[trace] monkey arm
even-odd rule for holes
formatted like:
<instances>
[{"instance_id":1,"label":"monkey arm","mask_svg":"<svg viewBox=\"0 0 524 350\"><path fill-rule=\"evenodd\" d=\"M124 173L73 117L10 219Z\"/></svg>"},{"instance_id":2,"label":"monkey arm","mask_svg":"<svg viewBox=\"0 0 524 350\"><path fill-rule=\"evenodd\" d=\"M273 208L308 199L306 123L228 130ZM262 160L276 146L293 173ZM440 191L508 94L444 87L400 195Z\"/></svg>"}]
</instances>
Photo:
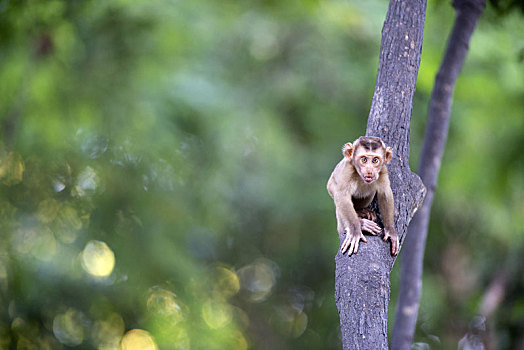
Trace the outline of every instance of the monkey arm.
<instances>
[{"instance_id":1,"label":"monkey arm","mask_svg":"<svg viewBox=\"0 0 524 350\"><path fill-rule=\"evenodd\" d=\"M385 229L390 230L394 230L394 201L392 192L389 187L385 187L384 190L377 193L378 203Z\"/></svg>"},{"instance_id":2,"label":"monkey arm","mask_svg":"<svg viewBox=\"0 0 524 350\"><path fill-rule=\"evenodd\" d=\"M341 252L344 253L348 250L348 255L352 255L353 253L357 253L361 238L364 242L368 242L362 233L361 220L357 215L352 203L350 194L342 195L340 193L335 192L334 200L336 209L337 223L337 229L340 235L345 234L346 237L341 246Z\"/></svg>"},{"instance_id":3,"label":"monkey arm","mask_svg":"<svg viewBox=\"0 0 524 350\"><path fill-rule=\"evenodd\" d=\"M351 196L342 194L338 193L335 193L334 199L336 210L337 220L340 225L336 228L339 230L339 234L344 234L348 232L358 232L360 229L360 219L357 214L354 208L351 200Z\"/></svg>"},{"instance_id":4,"label":"monkey arm","mask_svg":"<svg viewBox=\"0 0 524 350\"><path fill-rule=\"evenodd\" d=\"M383 240L386 241L389 239L391 240L392 244L391 252L393 256L397 255L399 251L399 238L394 226L394 201L393 194L390 187L388 182L387 186L383 186L382 191L377 193L378 199L379 208L381 213L384 224L384 230L385 234Z\"/></svg>"}]
</instances>

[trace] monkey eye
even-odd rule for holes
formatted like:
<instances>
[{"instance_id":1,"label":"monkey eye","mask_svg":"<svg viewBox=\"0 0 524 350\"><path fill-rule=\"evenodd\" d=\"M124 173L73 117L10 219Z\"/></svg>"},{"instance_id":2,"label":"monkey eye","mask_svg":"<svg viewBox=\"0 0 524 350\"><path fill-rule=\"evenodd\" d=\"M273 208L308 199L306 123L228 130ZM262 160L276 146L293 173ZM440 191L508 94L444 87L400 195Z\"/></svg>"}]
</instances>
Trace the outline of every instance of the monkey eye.
<instances>
[{"instance_id":1,"label":"monkey eye","mask_svg":"<svg viewBox=\"0 0 524 350\"><path fill-rule=\"evenodd\" d=\"M379 163L379 158L378 157L374 157L372 160L372 163L376 164Z\"/></svg>"},{"instance_id":2,"label":"monkey eye","mask_svg":"<svg viewBox=\"0 0 524 350\"><path fill-rule=\"evenodd\" d=\"M363 156L365 157L361 157L360 159L362 163L366 163L367 161L367 157Z\"/></svg>"}]
</instances>

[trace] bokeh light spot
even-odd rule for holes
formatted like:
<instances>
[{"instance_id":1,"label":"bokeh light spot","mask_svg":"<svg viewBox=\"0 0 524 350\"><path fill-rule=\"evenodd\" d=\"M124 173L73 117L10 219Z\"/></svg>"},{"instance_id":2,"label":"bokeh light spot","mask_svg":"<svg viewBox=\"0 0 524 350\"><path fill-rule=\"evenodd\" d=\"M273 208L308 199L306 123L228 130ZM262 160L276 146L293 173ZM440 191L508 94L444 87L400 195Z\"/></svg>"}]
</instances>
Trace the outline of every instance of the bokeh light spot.
<instances>
[{"instance_id":1,"label":"bokeh light spot","mask_svg":"<svg viewBox=\"0 0 524 350\"><path fill-rule=\"evenodd\" d=\"M53 189L57 192L59 192L63 191L66 187L66 182L64 178L59 176L59 177L56 178L52 180Z\"/></svg>"},{"instance_id":2,"label":"bokeh light spot","mask_svg":"<svg viewBox=\"0 0 524 350\"><path fill-rule=\"evenodd\" d=\"M122 350L156 350L158 349L157 345L151 335L147 331L139 329L133 329L125 334L121 342L121 346Z\"/></svg>"},{"instance_id":3,"label":"bokeh light spot","mask_svg":"<svg viewBox=\"0 0 524 350\"><path fill-rule=\"evenodd\" d=\"M83 136L81 147L82 151L86 153L88 157L94 159L99 157L108 150L108 140L105 136L91 134L87 133L83 133L81 132L80 136Z\"/></svg>"},{"instance_id":4,"label":"bokeh light spot","mask_svg":"<svg viewBox=\"0 0 524 350\"><path fill-rule=\"evenodd\" d=\"M75 346L79 345L83 342L84 338L84 328L83 326L85 319L84 315L80 312L71 308L64 313L56 316L53 321L53 332L56 338L63 344L69 346Z\"/></svg>"},{"instance_id":5,"label":"bokeh light spot","mask_svg":"<svg viewBox=\"0 0 524 350\"><path fill-rule=\"evenodd\" d=\"M233 332L234 341L231 348L235 350L247 350L248 348L248 343L246 339L242 333L240 332Z\"/></svg>"},{"instance_id":6,"label":"bokeh light spot","mask_svg":"<svg viewBox=\"0 0 524 350\"><path fill-rule=\"evenodd\" d=\"M258 21L253 24L251 43L249 50L250 54L256 59L262 61L270 59L277 55L280 50L277 34L279 30L278 26L276 23L268 21Z\"/></svg>"},{"instance_id":7,"label":"bokeh light spot","mask_svg":"<svg viewBox=\"0 0 524 350\"><path fill-rule=\"evenodd\" d=\"M57 244L54 235L49 228L41 228L35 237L31 251L32 255L39 260L48 261L56 254L57 250Z\"/></svg>"},{"instance_id":8,"label":"bokeh light spot","mask_svg":"<svg viewBox=\"0 0 524 350\"><path fill-rule=\"evenodd\" d=\"M109 350L110 349L117 349L124 333L125 327L124 321L120 315L116 313L111 313L109 316L101 320L96 321L93 327L93 339L96 345L97 344L99 349Z\"/></svg>"},{"instance_id":9,"label":"bokeh light spot","mask_svg":"<svg viewBox=\"0 0 524 350\"><path fill-rule=\"evenodd\" d=\"M0 290L4 292L7 290L8 286L8 275L7 270L4 263L0 259Z\"/></svg>"},{"instance_id":10,"label":"bokeh light spot","mask_svg":"<svg viewBox=\"0 0 524 350\"><path fill-rule=\"evenodd\" d=\"M308 323L308 317L306 313L292 306L287 305L282 307L277 308L274 316L271 320L273 324L279 331L285 335L290 337L297 338L303 334L307 327Z\"/></svg>"},{"instance_id":11,"label":"bokeh light spot","mask_svg":"<svg viewBox=\"0 0 524 350\"><path fill-rule=\"evenodd\" d=\"M88 166L80 173L77 179L77 184L76 184L74 193L80 196L85 196L89 192L93 192L98 188L99 184L99 178L94 169Z\"/></svg>"},{"instance_id":12,"label":"bokeh light spot","mask_svg":"<svg viewBox=\"0 0 524 350\"><path fill-rule=\"evenodd\" d=\"M55 233L58 239L64 243L71 243L76 240L79 230L83 227L82 222L75 209L69 206L64 206L58 214L56 222L57 227Z\"/></svg>"},{"instance_id":13,"label":"bokeh light spot","mask_svg":"<svg viewBox=\"0 0 524 350\"><path fill-rule=\"evenodd\" d=\"M292 326L292 330L291 333L293 337L298 338L306 330L308 322L308 317L306 313L304 312L300 312L295 318Z\"/></svg>"},{"instance_id":14,"label":"bokeh light spot","mask_svg":"<svg viewBox=\"0 0 524 350\"><path fill-rule=\"evenodd\" d=\"M22 158L19 154L12 152L5 154L0 156L0 178L5 185L11 186L19 183L22 181L25 167Z\"/></svg>"},{"instance_id":15,"label":"bokeh light spot","mask_svg":"<svg viewBox=\"0 0 524 350\"><path fill-rule=\"evenodd\" d=\"M25 259L27 259L28 255L43 261L49 261L56 253L58 248L56 240L53 233L48 227L35 225L35 221L30 218L26 218L27 220L24 219L23 223L19 229L15 231L11 242L13 250L18 254Z\"/></svg>"},{"instance_id":16,"label":"bokeh light spot","mask_svg":"<svg viewBox=\"0 0 524 350\"><path fill-rule=\"evenodd\" d=\"M243 289L247 292L247 298L253 302L261 302L267 299L267 298L271 293L276 281L277 269L279 268L272 261L265 259L259 259L251 264L243 267L237 272Z\"/></svg>"},{"instance_id":17,"label":"bokeh light spot","mask_svg":"<svg viewBox=\"0 0 524 350\"><path fill-rule=\"evenodd\" d=\"M214 329L222 328L231 322L232 316L232 310L230 306L226 303L214 300L207 300L202 307L202 316L207 325L211 328Z\"/></svg>"},{"instance_id":18,"label":"bokeh light spot","mask_svg":"<svg viewBox=\"0 0 524 350\"><path fill-rule=\"evenodd\" d=\"M95 240L91 240L86 246L82 252L81 256L82 260L82 265L85 271L94 276L99 277L106 277L110 275L114 268L115 264L115 257L113 252L105 242Z\"/></svg>"},{"instance_id":19,"label":"bokeh light spot","mask_svg":"<svg viewBox=\"0 0 524 350\"><path fill-rule=\"evenodd\" d=\"M13 236L12 241L13 249L20 255L26 255L30 252L34 245L37 235L34 227L22 227L17 230Z\"/></svg>"},{"instance_id":20,"label":"bokeh light spot","mask_svg":"<svg viewBox=\"0 0 524 350\"><path fill-rule=\"evenodd\" d=\"M41 222L46 223L52 222L55 218L59 210L59 205L57 201L53 199L49 198L44 200L39 203L38 208L38 217Z\"/></svg>"},{"instance_id":21,"label":"bokeh light spot","mask_svg":"<svg viewBox=\"0 0 524 350\"><path fill-rule=\"evenodd\" d=\"M215 268L213 275L214 276L213 291L215 297L221 297L228 298L233 296L237 294L240 288L240 282L237 274L233 271L225 267L220 266Z\"/></svg>"},{"instance_id":22,"label":"bokeh light spot","mask_svg":"<svg viewBox=\"0 0 524 350\"><path fill-rule=\"evenodd\" d=\"M147 301L147 306L148 310L154 313L162 316L169 317L171 323L175 324L183 319L182 309L177 301L176 296L173 292L158 287L154 287L150 289L150 294Z\"/></svg>"}]
</instances>

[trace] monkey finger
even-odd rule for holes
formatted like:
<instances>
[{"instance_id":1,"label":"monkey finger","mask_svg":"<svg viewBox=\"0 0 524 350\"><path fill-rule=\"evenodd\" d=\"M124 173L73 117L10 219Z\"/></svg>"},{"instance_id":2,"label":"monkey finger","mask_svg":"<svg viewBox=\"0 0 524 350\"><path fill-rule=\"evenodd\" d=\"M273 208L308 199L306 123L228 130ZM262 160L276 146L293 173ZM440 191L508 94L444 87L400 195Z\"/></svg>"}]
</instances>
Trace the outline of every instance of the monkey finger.
<instances>
[{"instance_id":1,"label":"monkey finger","mask_svg":"<svg viewBox=\"0 0 524 350\"><path fill-rule=\"evenodd\" d=\"M373 221L372 220L362 219L365 220L366 224L369 226L375 227L379 227L379 225Z\"/></svg>"},{"instance_id":2,"label":"monkey finger","mask_svg":"<svg viewBox=\"0 0 524 350\"><path fill-rule=\"evenodd\" d=\"M360 237L360 238L362 241L367 243L367 239L366 238L362 233Z\"/></svg>"},{"instance_id":3,"label":"monkey finger","mask_svg":"<svg viewBox=\"0 0 524 350\"><path fill-rule=\"evenodd\" d=\"M354 239L352 239L350 245L348 252L348 256L349 256L356 252L355 249L355 243Z\"/></svg>"},{"instance_id":4,"label":"monkey finger","mask_svg":"<svg viewBox=\"0 0 524 350\"><path fill-rule=\"evenodd\" d=\"M395 256L399 253L400 247L400 243L398 237L395 241Z\"/></svg>"},{"instance_id":5,"label":"monkey finger","mask_svg":"<svg viewBox=\"0 0 524 350\"><path fill-rule=\"evenodd\" d=\"M380 226L377 224L373 222L371 222L371 231L368 231L375 235L379 234L382 230Z\"/></svg>"},{"instance_id":6,"label":"monkey finger","mask_svg":"<svg viewBox=\"0 0 524 350\"><path fill-rule=\"evenodd\" d=\"M398 254L399 248L399 244L398 240L392 240L392 255L395 256Z\"/></svg>"},{"instance_id":7,"label":"monkey finger","mask_svg":"<svg viewBox=\"0 0 524 350\"><path fill-rule=\"evenodd\" d=\"M360 240L360 236L358 236L353 238L353 253L357 253Z\"/></svg>"},{"instance_id":8,"label":"monkey finger","mask_svg":"<svg viewBox=\"0 0 524 350\"><path fill-rule=\"evenodd\" d=\"M349 257L351 254L352 256L353 244L351 241L348 246L347 248L346 246L346 251Z\"/></svg>"},{"instance_id":9,"label":"monkey finger","mask_svg":"<svg viewBox=\"0 0 524 350\"><path fill-rule=\"evenodd\" d=\"M372 221L365 219L361 219L361 224L362 230L370 233L374 235L375 235L381 232L381 228L377 224Z\"/></svg>"},{"instance_id":10,"label":"monkey finger","mask_svg":"<svg viewBox=\"0 0 524 350\"><path fill-rule=\"evenodd\" d=\"M340 249L341 253L344 254L347 249L348 245L348 238L346 238L343 242Z\"/></svg>"},{"instance_id":11,"label":"monkey finger","mask_svg":"<svg viewBox=\"0 0 524 350\"><path fill-rule=\"evenodd\" d=\"M341 252L344 253L346 252L350 245L351 239L352 238L348 235L347 234L346 238L343 243L341 248Z\"/></svg>"}]
</instances>

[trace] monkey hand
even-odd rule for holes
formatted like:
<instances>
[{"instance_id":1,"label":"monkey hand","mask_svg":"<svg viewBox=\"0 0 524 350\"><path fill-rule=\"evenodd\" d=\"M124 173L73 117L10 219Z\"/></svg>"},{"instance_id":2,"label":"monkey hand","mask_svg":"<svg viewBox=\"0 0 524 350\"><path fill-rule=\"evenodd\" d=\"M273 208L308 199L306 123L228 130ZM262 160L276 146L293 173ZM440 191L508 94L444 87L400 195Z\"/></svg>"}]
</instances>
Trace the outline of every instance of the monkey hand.
<instances>
[{"instance_id":1,"label":"monkey hand","mask_svg":"<svg viewBox=\"0 0 524 350\"><path fill-rule=\"evenodd\" d=\"M360 218L360 222L362 231L364 231L368 232L373 235L376 235L380 233L382 229L381 229L379 225L373 221L364 218Z\"/></svg>"},{"instance_id":2,"label":"monkey hand","mask_svg":"<svg viewBox=\"0 0 524 350\"><path fill-rule=\"evenodd\" d=\"M392 244L391 249L391 253L394 257L398 254L399 250L399 239L398 235L394 229L384 229L385 232L383 240L386 241L390 239Z\"/></svg>"},{"instance_id":3,"label":"monkey hand","mask_svg":"<svg viewBox=\"0 0 524 350\"><path fill-rule=\"evenodd\" d=\"M344 254L347 249L348 253L348 256L350 256L354 253L357 253L359 245L360 240L367 242L366 238L365 237L362 233L360 229L358 230L351 231L347 227L345 231L346 233L346 237L344 241L341 246L341 253Z\"/></svg>"}]
</instances>

